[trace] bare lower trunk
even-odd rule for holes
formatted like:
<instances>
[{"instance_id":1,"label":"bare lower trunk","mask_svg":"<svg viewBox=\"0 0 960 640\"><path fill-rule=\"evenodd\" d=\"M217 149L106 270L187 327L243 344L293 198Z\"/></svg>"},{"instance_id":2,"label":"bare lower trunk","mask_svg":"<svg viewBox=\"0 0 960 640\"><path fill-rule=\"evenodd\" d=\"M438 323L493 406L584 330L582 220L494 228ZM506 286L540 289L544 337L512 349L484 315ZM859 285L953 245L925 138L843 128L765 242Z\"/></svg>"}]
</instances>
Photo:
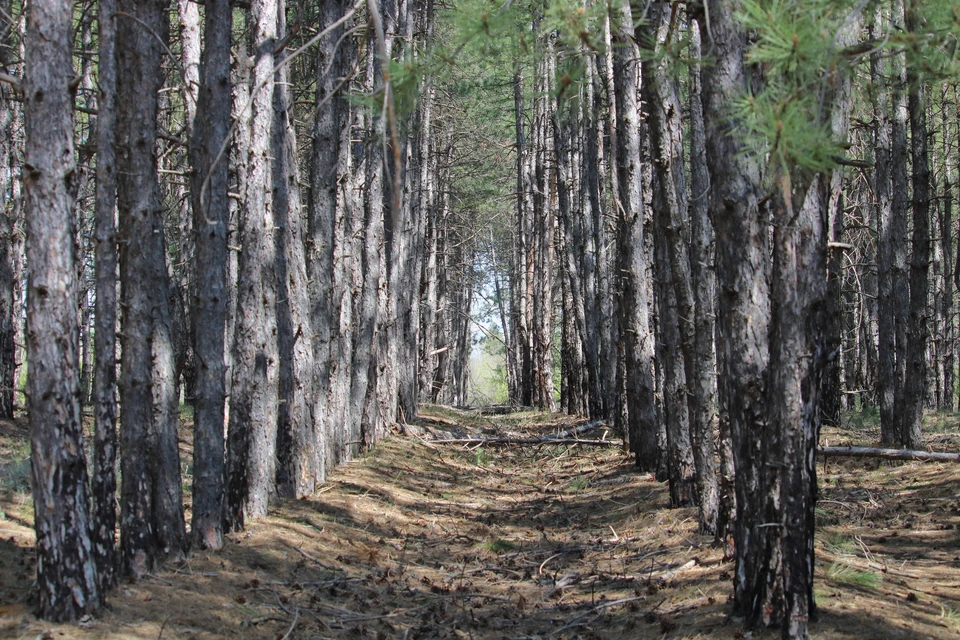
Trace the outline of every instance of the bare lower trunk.
<instances>
[{"instance_id":1,"label":"bare lower trunk","mask_svg":"<svg viewBox=\"0 0 960 640\"><path fill-rule=\"evenodd\" d=\"M278 402L277 375L278 358L276 314L275 231L272 219L272 179L270 138L273 119L274 65L274 49L276 45L277 7L276 0L258 0L251 4L253 59L249 103L243 113L241 124L249 129L249 146L247 150L246 185L239 227L242 251L239 260L237 325L234 336L233 382L231 390L227 455L225 525L231 531L242 530L247 520L265 516L271 499L275 497L277 406Z\"/></svg>"},{"instance_id":2,"label":"bare lower trunk","mask_svg":"<svg viewBox=\"0 0 960 640\"><path fill-rule=\"evenodd\" d=\"M153 569L157 561L182 559L187 547L182 503L179 453L177 443L178 397L175 376L173 322L170 304L170 284L166 263L155 145L157 130L157 96L163 80L160 65L164 50L157 38L166 37L168 26L165 3L140 3L124 0L120 1L117 23L118 151L118 194L122 323L121 432L121 561L124 574L139 578ZM136 21L120 14L135 16Z\"/></svg>"},{"instance_id":3,"label":"bare lower trunk","mask_svg":"<svg viewBox=\"0 0 960 640\"><path fill-rule=\"evenodd\" d=\"M31 266L27 286L28 412L31 435L31 467L38 563L37 583L41 618L54 621L72 621L99 610L101 601L93 548L86 464L83 448L79 395L76 250L72 182L76 170L73 145L72 46L72 4L53 0L40 0L30 4L27 20L26 59L28 65L24 85L26 134L24 179L27 228L27 258Z\"/></svg>"},{"instance_id":4,"label":"bare lower trunk","mask_svg":"<svg viewBox=\"0 0 960 640\"><path fill-rule=\"evenodd\" d=\"M900 444L909 450L922 448L921 426L926 395L928 323L927 300L931 249L930 232L930 178L927 142L926 89L922 75L912 63L908 68L908 107L910 124L913 200L912 258L910 264L910 297L904 389L904 396ZM912 31L919 26L921 17L917 15L914 3L910 3L905 15L907 30Z\"/></svg>"},{"instance_id":5,"label":"bare lower trunk","mask_svg":"<svg viewBox=\"0 0 960 640\"><path fill-rule=\"evenodd\" d=\"M314 359L311 335L303 221L291 96L289 64L277 72L274 93L274 116L272 133L273 181L273 216L276 233L277 287L277 316L279 363L278 457L277 482L279 495L300 498L311 495L322 481L318 431L312 408ZM283 37L286 32L284 0L280 0L278 37Z\"/></svg>"},{"instance_id":6,"label":"bare lower trunk","mask_svg":"<svg viewBox=\"0 0 960 640\"><path fill-rule=\"evenodd\" d=\"M689 210L691 231L690 261L695 310L694 362L693 373L688 382L691 392L691 437L697 472L698 507L701 531L708 535L717 535L721 533L718 527L719 498L715 456L716 444L714 434L717 413L716 402L716 364L714 338L715 332L715 288L713 230L708 214L709 181L700 79L700 26L693 21L690 28L692 65L690 75L690 173L691 177Z\"/></svg>"},{"instance_id":7,"label":"bare lower trunk","mask_svg":"<svg viewBox=\"0 0 960 640\"><path fill-rule=\"evenodd\" d=\"M641 470L654 471L659 465L658 431L654 406L653 357L653 337L650 330L649 315L650 292L647 286L648 262L645 249L640 130L640 109L637 93L639 85L638 53L632 39L633 19L628 2L619 5L614 22L613 37L616 44L613 63L616 94L617 144L617 173L620 192L616 196L618 220L618 267L620 299L620 340L623 344L625 366L622 371L626 397L627 433L631 449Z\"/></svg>"},{"instance_id":8,"label":"bare lower trunk","mask_svg":"<svg viewBox=\"0 0 960 640\"><path fill-rule=\"evenodd\" d=\"M92 401L94 408L94 458L92 488L95 521L93 538L101 592L115 586L117 558L115 546L116 506L117 405L116 400L117 371L116 334L117 310L116 177L116 61L115 57L116 37L116 0L101 0L98 6L99 34L97 148L97 172L95 226L96 289L94 363Z\"/></svg>"},{"instance_id":9,"label":"bare lower trunk","mask_svg":"<svg viewBox=\"0 0 960 640\"><path fill-rule=\"evenodd\" d=\"M199 548L219 549L223 544L222 514L224 483L225 360L225 338L227 303L227 230L229 218L228 185L228 151L223 148L230 127L231 105L230 69L231 11L227 0L210 0L206 6L205 39L200 72L202 83L198 101L191 152L194 239L196 255L195 277L202 279L202 285L194 287L195 298L191 304L195 361L194 416L194 452L192 526L193 543Z\"/></svg>"},{"instance_id":10,"label":"bare lower trunk","mask_svg":"<svg viewBox=\"0 0 960 640\"><path fill-rule=\"evenodd\" d=\"M775 490L762 484L764 452L758 435L766 431L766 381L769 353L767 339L770 321L769 260L768 232L758 202L758 170L745 155L731 130L736 124L729 116L728 106L746 90L748 77L742 63L745 37L736 24L733 3L722 0L708 0L708 40L703 47L713 52L717 62L703 69L704 114L707 127L707 154L712 187L709 205L717 236L718 321L719 325L718 358L721 371L721 401L729 421L733 444L737 509L734 530L736 561L734 584L734 607L752 626L762 621L769 594L765 594L764 581L772 568L765 566L765 535L771 531L754 526L764 520L765 496Z\"/></svg>"},{"instance_id":11,"label":"bare lower trunk","mask_svg":"<svg viewBox=\"0 0 960 640\"><path fill-rule=\"evenodd\" d=\"M889 103L886 85L885 59L879 51L871 54L871 72L873 120L873 160L872 186L874 197L873 204L878 236L877 249L878 313L877 317L878 339L877 398L880 412L881 440L891 445L898 440L898 431L895 425L895 399L899 389L896 371L897 349L897 318L894 307L895 285L895 273L893 267L896 229L894 222L892 203L890 160L891 148ZM873 38L884 32L885 26L883 7L878 4L871 32Z\"/></svg>"}]
</instances>

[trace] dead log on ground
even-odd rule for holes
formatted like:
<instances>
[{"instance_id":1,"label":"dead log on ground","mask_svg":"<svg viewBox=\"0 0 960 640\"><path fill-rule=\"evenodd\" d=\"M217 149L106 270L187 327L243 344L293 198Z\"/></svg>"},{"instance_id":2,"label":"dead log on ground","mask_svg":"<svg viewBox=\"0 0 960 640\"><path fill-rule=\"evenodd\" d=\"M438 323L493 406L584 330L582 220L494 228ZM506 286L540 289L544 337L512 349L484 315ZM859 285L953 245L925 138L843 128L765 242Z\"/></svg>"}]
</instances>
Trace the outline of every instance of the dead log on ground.
<instances>
[{"instance_id":1,"label":"dead log on ground","mask_svg":"<svg viewBox=\"0 0 960 640\"><path fill-rule=\"evenodd\" d=\"M886 459L924 461L960 462L960 453L933 452L914 450L883 448L852 446L828 446L817 448L818 455L825 457L874 457Z\"/></svg>"}]
</instances>

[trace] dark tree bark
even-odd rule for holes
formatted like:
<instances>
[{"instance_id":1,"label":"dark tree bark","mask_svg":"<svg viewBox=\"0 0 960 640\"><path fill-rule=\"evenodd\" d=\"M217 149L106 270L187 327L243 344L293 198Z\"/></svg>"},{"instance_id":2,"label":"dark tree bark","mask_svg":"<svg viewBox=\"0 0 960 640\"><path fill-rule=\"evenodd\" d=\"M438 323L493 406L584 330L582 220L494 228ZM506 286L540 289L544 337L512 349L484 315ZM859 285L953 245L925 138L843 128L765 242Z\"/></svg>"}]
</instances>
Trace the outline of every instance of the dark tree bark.
<instances>
[{"instance_id":1,"label":"dark tree bark","mask_svg":"<svg viewBox=\"0 0 960 640\"><path fill-rule=\"evenodd\" d=\"M760 436L767 429L766 388L770 310L768 229L758 202L758 169L744 152L734 130L738 122L729 116L728 106L747 89L748 79L743 60L745 36L736 24L735 3L728 0L708 0L708 38L703 47L712 52L715 62L703 69L703 90L708 162L711 180L710 213L716 231L719 329L718 354L722 385L720 391L732 434L737 509L734 529L736 564L734 583L734 607L752 626L762 622L770 612L766 610L772 595L766 592L766 577L777 569L767 565L767 539L773 532L771 527L760 528L755 525L765 522L765 508L770 494L778 489L763 484L765 454Z\"/></svg>"},{"instance_id":2,"label":"dark tree bark","mask_svg":"<svg viewBox=\"0 0 960 640\"><path fill-rule=\"evenodd\" d=\"M31 435L31 471L37 545L40 617L54 621L71 621L97 611L101 605L91 533L91 523L86 463L83 449L79 394L79 330L76 310L77 282L73 183L76 173L73 138L72 4L55 0L31 2L27 16L24 89L26 138L23 176L27 226L27 258L31 266L27 284L28 412Z\"/></svg>"},{"instance_id":3,"label":"dark tree bark","mask_svg":"<svg viewBox=\"0 0 960 640\"><path fill-rule=\"evenodd\" d=\"M720 499L716 465L714 428L716 422L715 331L715 295L713 228L708 216L709 181L700 76L700 28L698 19L690 22L690 55L693 62L690 72L690 189L689 213L691 230L690 261L695 310L694 362L692 375L688 381L691 392L691 437L697 472L698 512L701 532L725 539L728 533L718 526L719 503ZM724 499L733 503L732 480L730 476L729 491L724 493Z\"/></svg>"},{"instance_id":4,"label":"dark tree bark","mask_svg":"<svg viewBox=\"0 0 960 640\"><path fill-rule=\"evenodd\" d=\"M199 548L220 549L223 545L222 513L224 492L225 350L225 334L227 303L227 228L229 219L228 172L229 151L224 147L230 128L231 108L230 59L232 12L228 0L210 0L206 5L206 19L204 23L204 46L199 68L200 88L191 141L193 227L196 262L194 269L197 286L193 287L195 297L191 305L195 383L194 388L194 447L192 529L193 543Z\"/></svg>"},{"instance_id":5,"label":"dark tree bark","mask_svg":"<svg viewBox=\"0 0 960 640\"><path fill-rule=\"evenodd\" d=\"M98 5L99 43L98 75L97 174L95 216L95 267L96 275L94 357L92 401L94 408L94 459L92 483L94 518L94 551L98 567L99 584L102 593L116 585L117 558L115 545L116 509L117 402L116 339L117 306L116 183L116 17L116 0L101 0Z\"/></svg>"},{"instance_id":6,"label":"dark tree bark","mask_svg":"<svg viewBox=\"0 0 960 640\"><path fill-rule=\"evenodd\" d=\"M908 100L911 146L913 201L912 257L910 264L910 297L903 407L900 443L906 449L921 449L923 444L921 428L926 392L928 321L927 303L931 247L930 234L930 178L927 137L926 92L923 76L915 65L911 64L907 68ZM915 32L920 20L915 2L908 2L905 14L905 24L909 32Z\"/></svg>"},{"instance_id":7,"label":"dark tree bark","mask_svg":"<svg viewBox=\"0 0 960 640\"><path fill-rule=\"evenodd\" d=\"M690 434L690 413L697 411L686 382L694 377L695 344L694 305L687 238L688 201L684 163L684 149L678 89L665 64L658 64L654 58L648 56L643 65L644 91L654 163L653 206L656 229L655 244L655 277L658 283L659 334L658 345L660 365L664 375L664 405L667 430L668 466L672 502L676 507L694 504L695 469ZM654 3L649 14L650 24L639 37L643 38L645 47L652 52L669 45L670 29L677 6L669 11L664 3Z\"/></svg>"},{"instance_id":8,"label":"dark tree bark","mask_svg":"<svg viewBox=\"0 0 960 640\"><path fill-rule=\"evenodd\" d=\"M792 195L785 186L774 217L773 312L768 400L772 428L767 433L763 460L780 461L777 465L763 464L760 473L762 486L779 492L779 500L767 503L762 522L743 522L758 531L764 522L782 522L782 527L772 527L753 544L763 541L769 548L737 549L738 558L744 552L762 560L763 609L749 612L767 624L783 622L783 638L806 638L809 619L815 613L813 593L816 476L815 453L820 423L819 395L825 352L824 332L826 289L826 216L829 180L820 175L793 192L806 188L803 201L791 202ZM751 604L757 606L756 593Z\"/></svg>"},{"instance_id":9,"label":"dark tree bark","mask_svg":"<svg viewBox=\"0 0 960 640\"><path fill-rule=\"evenodd\" d=\"M0 417L14 418L16 376L15 317L15 291L19 285L15 275L15 253L18 249L16 239L16 203L8 201L8 194L13 192L11 177L16 175L16 157L18 153L14 129L15 119L14 115L18 107L12 86L5 84L0 88ZM15 44L13 37L13 2L7 2L0 11L0 68L7 74L12 75L12 55Z\"/></svg>"},{"instance_id":10,"label":"dark tree bark","mask_svg":"<svg viewBox=\"0 0 960 640\"><path fill-rule=\"evenodd\" d=\"M181 559L187 548L181 493L180 463L177 440L178 406L170 284L166 263L156 155L158 93L163 83L161 65L168 28L166 3L120 0L117 21L117 165L122 323L120 396L121 402L121 563L124 574L137 578L152 570L158 560Z\"/></svg>"},{"instance_id":11,"label":"dark tree bark","mask_svg":"<svg viewBox=\"0 0 960 640\"><path fill-rule=\"evenodd\" d=\"M890 160L892 184L892 203L890 227L891 267L892 278L891 289L891 306L893 310L895 338L894 385L894 422L889 425L889 429L881 423L881 444L901 444L905 413L905 379L909 350L907 333L910 305L910 285L907 272L908 264L907 236L909 199L907 133L908 112L906 95L907 79L904 52L898 52L890 57L893 87L891 105L893 113L891 133L891 151ZM902 0L894 0L892 23L902 26L904 17Z\"/></svg>"},{"instance_id":12,"label":"dark tree bark","mask_svg":"<svg viewBox=\"0 0 960 640\"><path fill-rule=\"evenodd\" d=\"M942 107L944 111L943 132L943 158L944 178L940 225L943 262L943 293L940 311L943 324L943 362L942 407L948 411L954 411L956 397L955 380L956 319L953 310L955 290L954 285L955 268L953 244L953 194L954 186L953 168L954 158L950 155L951 141L951 134L954 130L947 114L952 111L948 95L948 89L945 85L943 89Z\"/></svg>"},{"instance_id":13,"label":"dark tree bark","mask_svg":"<svg viewBox=\"0 0 960 640\"><path fill-rule=\"evenodd\" d=\"M615 102L617 123L616 158L619 192L616 197L618 220L618 265L620 305L620 341L623 345L625 366L623 370L628 422L625 430L639 469L654 472L659 465L658 429L655 415L653 373L653 338L650 330L649 315L648 261L645 250L640 130L639 77L638 52L633 39L633 19L629 4L623 1L617 8L613 25Z\"/></svg>"},{"instance_id":14,"label":"dark tree bark","mask_svg":"<svg viewBox=\"0 0 960 640\"><path fill-rule=\"evenodd\" d=\"M878 231L877 254L878 302L878 348L877 392L880 415L882 443L893 444L899 440L895 409L899 387L896 368L897 354L897 317L894 302L896 282L894 259L898 228L893 213L892 191L890 114L884 56L879 51L871 54L871 92L873 116L873 170L872 174L873 206ZM871 38L881 37L885 27L883 4L878 3L870 33Z\"/></svg>"},{"instance_id":15,"label":"dark tree bark","mask_svg":"<svg viewBox=\"0 0 960 640\"><path fill-rule=\"evenodd\" d=\"M271 129L273 124L274 64L278 15L276 0L255 0L251 5L253 61L250 95L240 125L249 129L244 200L239 222L241 253L239 258L237 322L234 337L233 379L230 400L227 452L225 527L230 531L242 530L247 520L265 516L271 499L275 497L278 388L277 372L278 362L276 307L276 248L272 209Z\"/></svg>"}]
</instances>

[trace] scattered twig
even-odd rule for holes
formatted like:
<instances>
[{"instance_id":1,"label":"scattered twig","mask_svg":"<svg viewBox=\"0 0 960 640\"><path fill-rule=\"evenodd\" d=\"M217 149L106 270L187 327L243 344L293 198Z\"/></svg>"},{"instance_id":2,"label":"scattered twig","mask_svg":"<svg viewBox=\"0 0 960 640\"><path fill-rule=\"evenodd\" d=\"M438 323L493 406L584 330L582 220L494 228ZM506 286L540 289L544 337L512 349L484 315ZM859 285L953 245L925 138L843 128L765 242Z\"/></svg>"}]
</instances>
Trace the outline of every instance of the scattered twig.
<instances>
[{"instance_id":1,"label":"scattered twig","mask_svg":"<svg viewBox=\"0 0 960 640\"><path fill-rule=\"evenodd\" d=\"M294 618L289 628L286 633L282 636L281 640L286 640L290 637L294 630L299 619L299 608L295 608L294 612L295 612Z\"/></svg>"},{"instance_id":2,"label":"scattered twig","mask_svg":"<svg viewBox=\"0 0 960 640\"><path fill-rule=\"evenodd\" d=\"M307 559L311 561L325 569L333 571L337 571L338 569L324 563L315 557L311 555L305 551L300 547L294 547L297 551Z\"/></svg>"}]
</instances>

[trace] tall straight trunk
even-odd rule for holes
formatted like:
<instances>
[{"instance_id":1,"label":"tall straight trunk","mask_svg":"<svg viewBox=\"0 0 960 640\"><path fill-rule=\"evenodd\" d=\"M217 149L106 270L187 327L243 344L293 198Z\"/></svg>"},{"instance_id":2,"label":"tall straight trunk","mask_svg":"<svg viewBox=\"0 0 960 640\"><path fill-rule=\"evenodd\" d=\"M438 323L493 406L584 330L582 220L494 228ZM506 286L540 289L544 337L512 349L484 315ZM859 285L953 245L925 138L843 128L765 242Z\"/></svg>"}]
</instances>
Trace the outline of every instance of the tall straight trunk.
<instances>
[{"instance_id":1,"label":"tall straight trunk","mask_svg":"<svg viewBox=\"0 0 960 640\"><path fill-rule=\"evenodd\" d=\"M277 414L278 398L277 378L278 356L276 312L275 233L272 217L272 199L271 130L273 122L274 65L277 23L277 0L255 0L251 5L253 60L250 97L241 124L249 129L244 200L239 222L241 253L239 259L237 320L234 338L233 380L230 398L226 483L225 525L229 531L243 530L246 520L265 516L271 499L275 496Z\"/></svg>"},{"instance_id":2,"label":"tall straight trunk","mask_svg":"<svg viewBox=\"0 0 960 640\"><path fill-rule=\"evenodd\" d=\"M536 185L533 199L532 260L528 265L531 285L530 297L532 304L528 310L531 314L532 327L531 346L534 377L532 403L538 408L552 411L555 407L552 372L553 302L553 269L556 192L555 160L552 137L550 133L550 114L556 112L556 100L553 96L554 87L552 83L556 62L555 42L552 36L547 38L545 57L541 62L538 83L541 91L535 110L535 123L534 152L535 160L534 181Z\"/></svg>"},{"instance_id":3,"label":"tall straight trunk","mask_svg":"<svg viewBox=\"0 0 960 640\"><path fill-rule=\"evenodd\" d=\"M14 133L15 111L19 108L12 87L5 84L0 89L0 418L14 418L16 373L15 308L15 291L19 283L15 280L16 222L16 204L8 201L7 196L14 191L11 178L17 175L15 157L18 152ZM14 47L12 17L13 3L8 1L0 10L0 67L7 73L11 72L11 53Z\"/></svg>"},{"instance_id":4,"label":"tall straight trunk","mask_svg":"<svg viewBox=\"0 0 960 640\"><path fill-rule=\"evenodd\" d=\"M179 204L179 214L176 218L176 235L172 240L181 267L173 269L177 294L177 319L180 336L178 348L178 372L183 375L186 399L191 402L197 393L197 366L205 366L196 359L192 304L198 295L197 258L195 244L196 238L193 228L195 213L192 205L196 197L181 180L167 186L172 192L174 200ZM184 126L184 136L192 143L195 138L195 123L202 86L201 82L202 30L199 4L190 0L177 0L177 19L179 28L180 58L179 69L181 73Z\"/></svg>"},{"instance_id":5,"label":"tall straight trunk","mask_svg":"<svg viewBox=\"0 0 960 640\"><path fill-rule=\"evenodd\" d=\"M117 561L115 544L116 506L117 405L116 400L117 377L116 328L117 316L116 171L116 17L116 0L101 0L98 5L99 43L98 72L97 164L95 218L95 333L92 402L94 409L94 457L92 481L92 494L94 514L93 539L101 593L115 586Z\"/></svg>"},{"instance_id":6,"label":"tall straight trunk","mask_svg":"<svg viewBox=\"0 0 960 640\"><path fill-rule=\"evenodd\" d=\"M351 71L357 54L353 38L344 36L352 21L335 28L318 43L316 99L318 106L313 124L310 169L310 199L308 203L307 242L307 272L310 285L312 339L315 364L313 415L319 430L317 442L321 481L336 461L339 449L334 443L343 427L349 402L350 366L352 343L349 327L352 321L352 302L347 274L353 259L347 220L356 211L346 208L354 202L352 185L348 177L351 169L351 110L348 93L351 86ZM344 16L350 4L344 0L323 3L322 23L330 27Z\"/></svg>"},{"instance_id":7,"label":"tall straight trunk","mask_svg":"<svg viewBox=\"0 0 960 640\"><path fill-rule=\"evenodd\" d=\"M691 243L690 248L691 277L695 312L693 371L688 381L691 394L691 438L697 473L697 499L700 530L707 535L717 535L725 540L727 532L722 532L718 526L720 498L715 455L716 445L714 434L716 411L715 343L715 290L713 230L708 214L709 174L707 163L699 62L701 56L699 20L692 20L690 27L690 56L693 63L690 70L690 191L689 210ZM733 509L732 476L723 498L730 501Z\"/></svg>"},{"instance_id":8,"label":"tall straight trunk","mask_svg":"<svg viewBox=\"0 0 960 640\"><path fill-rule=\"evenodd\" d=\"M27 258L31 266L27 283L28 417L31 434L31 472L38 560L39 617L54 621L73 621L102 607L91 534L91 518L79 398L77 290L73 179L76 170L73 143L72 48L72 4L56 0L41 0L31 3L27 15L24 91L26 132L24 186L27 227Z\"/></svg>"},{"instance_id":9,"label":"tall straight trunk","mask_svg":"<svg viewBox=\"0 0 960 640\"><path fill-rule=\"evenodd\" d=\"M303 219L292 108L289 65L285 65L276 72L274 91L274 114L271 143L273 163L273 217L276 234L277 321L279 358L279 396L282 400L278 414L278 458L277 479L279 495L301 498L311 495L322 481L318 432L312 409L314 356L311 335ZM278 37L283 38L287 31L284 0L278 0Z\"/></svg>"},{"instance_id":10,"label":"tall straight trunk","mask_svg":"<svg viewBox=\"0 0 960 640\"><path fill-rule=\"evenodd\" d=\"M514 76L514 109L517 156L517 197L516 254L514 262L514 315L516 324L515 333L518 345L516 377L518 381L517 404L528 406L532 405L533 385L533 368L531 348L532 332L531 322L533 254L532 243L533 197L532 152L528 146L526 133L527 127L524 94L525 90L522 68L518 68ZM535 125L531 121L530 126L531 133Z\"/></svg>"},{"instance_id":11,"label":"tall straight trunk","mask_svg":"<svg viewBox=\"0 0 960 640\"><path fill-rule=\"evenodd\" d=\"M870 57L871 72L873 123L873 156L872 189L874 196L872 203L878 238L877 247L878 313L877 317L878 337L877 399L879 407L882 443L892 444L900 440L896 417L896 397L899 390L896 365L897 357L897 316L894 304L896 281L894 266L897 227L893 213L891 162L891 134L885 58L880 52L874 52ZM870 32L872 38L880 38L885 28L883 6L878 2Z\"/></svg>"},{"instance_id":12,"label":"tall straight trunk","mask_svg":"<svg viewBox=\"0 0 960 640\"><path fill-rule=\"evenodd\" d=\"M829 196L829 179L818 175L807 185L795 185L795 193L807 188L804 200L794 203L789 200L794 196L785 188L774 214L774 259L772 285L773 303L768 401L772 428L768 429L764 460L773 460L781 464L763 464L761 470L762 486L779 492L778 498L769 502L763 522L782 522L782 527L767 528L767 551L745 549L746 553L758 553L766 562L763 588L766 592L762 611L751 611L768 624L782 619L784 638L806 638L809 619L815 613L813 595L816 472L815 459L820 417L819 394L825 353L824 330L824 303L826 296L827 200ZM750 525L756 527L763 524L754 520Z\"/></svg>"},{"instance_id":13,"label":"tall straight trunk","mask_svg":"<svg viewBox=\"0 0 960 640\"><path fill-rule=\"evenodd\" d=\"M629 3L624 1L617 6L613 24L614 54L614 73L616 117L616 168L619 190L616 196L618 232L618 267L620 302L620 341L623 345L625 365L621 373L626 378L621 384L626 388L627 437L638 466L642 471L655 471L659 465L658 430L654 406L653 358L653 338L650 330L649 313L650 292L647 285L648 263L644 240L643 184L641 158L638 51L633 41L633 19Z\"/></svg>"},{"instance_id":14,"label":"tall straight trunk","mask_svg":"<svg viewBox=\"0 0 960 640\"><path fill-rule=\"evenodd\" d=\"M651 147L655 165L653 204L656 229L655 244L656 278L661 287L658 299L660 328L658 346L662 354L661 363L664 374L664 402L667 432L668 466L672 501L676 506L693 505L695 476L689 417L697 408L691 404L693 396L688 393L687 381L694 377L695 344L694 305L687 240L688 205L684 161L684 144L680 119L681 110L678 89L666 66L649 57L643 65L645 103L647 107ZM667 40L674 17L662 2L651 6L650 23L639 35L650 52L671 44Z\"/></svg>"},{"instance_id":15,"label":"tall straight trunk","mask_svg":"<svg viewBox=\"0 0 960 640\"><path fill-rule=\"evenodd\" d=\"M912 64L907 68L908 94L908 107L910 124L913 200L912 258L910 264L910 298L903 405L901 435L901 444L904 448L917 449L923 446L921 426L926 395L926 353L929 330L927 323L927 300L931 250L930 229L930 178L927 137L926 97L927 89L924 85L924 78L916 66ZM917 13L916 3L911 1L904 12L907 31L912 32L919 26L921 18Z\"/></svg>"},{"instance_id":16,"label":"tall straight trunk","mask_svg":"<svg viewBox=\"0 0 960 640\"><path fill-rule=\"evenodd\" d=\"M387 157L384 147L387 124L379 112L366 115L365 174L363 212L356 235L358 239L359 264L354 268L354 277L359 278L354 303L354 348L351 366L350 411L345 427L342 456L344 460L352 459L360 450L366 433L372 438L377 424L363 422L368 418L376 422L380 420L377 391L378 381L382 382L383 401L389 403L389 381L379 375L378 367L380 348L388 348L387 335L378 336L378 325L387 330L391 319L380 317L381 311L388 313L388 293L389 279L386 269L393 249L386 242L386 217L390 217L385 172ZM370 92L383 87L383 61L375 52L379 50L375 35L369 35L367 46L367 65L366 90Z\"/></svg>"},{"instance_id":17,"label":"tall straight trunk","mask_svg":"<svg viewBox=\"0 0 960 640\"><path fill-rule=\"evenodd\" d=\"M210 0L206 6L206 20L204 24L204 47L199 69L200 87L191 147L194 246L196 254L195 278L202 278L202 286L193 287L194 299L191 305L193 344L192 350L196 358L194 396L194 448L192 530L193 543L199 548L220 549L223 544L222 513L224 489L225 355L225 338L227 307L227 231L229 219L228 182L229 151L222 149L229 133L231 113L230 55L232 12L228 0Z\"/></svg>"},{"instance_id":18,"label":"tall straight trunk","mask_svg":"<svg viewBox=\"0 0 960 640\"><path fill-rule=\"evenodd\" d=\"M893 87L891 105L893 114L891 133L891 151L890 160L892 184L892 204L890 225L891 267L891 305L894 316L895 348L894 375L894 421L887 430L881 423L881 439L883 444L901 444L905 412L905 379L909 349L907 334L910 305L910 284L908 277L907 223L909 202L907 131L908 112L906 91L907 79L904 53L898 52L890 57ZM903 0L893 0L893 24L903 25Z\"/></svg>"},{"instance_id":19,"label":"tall straight trunk","mask_svg":"<svg viewBox=\"0 0 960 640\"><path fill-rule=\"evenodd\" d=\"M733 129L739 124L729 116L729 107L748 87L748 75L743 63L745 36L736 23L734 3L727 0L708 0L708 40L703 46L713 54L716 63L703 68L703 90L707 156L711 179L710 214L715 224L719 331L718 354L722 385L719 391L729 420L733 444L736 495L734 607L753 626L762 621L771 594L765 593L767 539L773 532L773 527L760 528L755 525L766 522L764 509L774 488L763 485L764 453L760 435L767 430L766 382L769 359L768 336L770 322L769 257L769 236L758 202L758 168L745 153Z\"/></svg>"},{"instance_id":20,"label":"tall straight trunk","mask_svg":"<svg viewBox=\"0 0 960 640\"><path fill-rule=\"evenodd\" d=\"M948 98L948 87L944 85L941 102L943 111L943 161L944 177L940 227L943 259L943 294L940 312L944 327L943 332L944 351L943 360L943 407L948 411L954 411L956 397L955 380L956 319L954 317L953 307L955 291L954 284L955 268L953 244L953 221L954 159L949 152L951 147L951 133L955 131L951 116L955 113Z\"/></svg>"},{"instance_id":21,"label":"tall straight trunk","mask_svg":"<svg viewBox=\"0 0 960 640\"><path fill-rule=\"evenodd\" d=\"M164 82L161 65L168 28L166 3L122 0L118 3L117 26L117 167L121 293L121 377L120 381L121 419L120 439L122 484L121 495L121 563L124 574L137 578L152 570L158 560L178 560L188 549L181 494L180 462L177 437L178 407L170 281L166 263L155 145L157 134L158 92Z\"/></svg>"}]
</instances>

